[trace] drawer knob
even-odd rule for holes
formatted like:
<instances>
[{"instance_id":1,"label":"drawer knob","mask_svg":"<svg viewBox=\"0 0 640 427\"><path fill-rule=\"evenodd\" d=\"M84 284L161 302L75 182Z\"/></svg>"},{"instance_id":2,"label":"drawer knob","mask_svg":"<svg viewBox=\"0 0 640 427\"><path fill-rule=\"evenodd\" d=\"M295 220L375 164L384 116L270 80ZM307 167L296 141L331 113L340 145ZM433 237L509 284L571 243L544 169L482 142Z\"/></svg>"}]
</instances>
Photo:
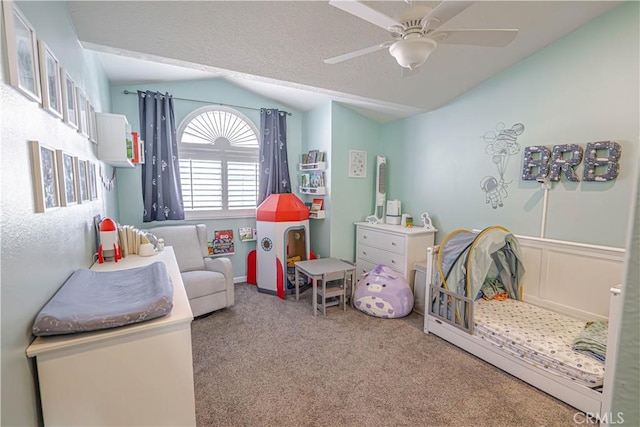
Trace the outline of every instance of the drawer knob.
<instances>
[{"instance_id":1,"label":"drawer knob","mask_svg":"<svg viewBox=\"0 0 640 427\"><path fill-rule=\"evenodd\" d=\"M391 263L394 264L397 262L395 260L391 260Z\"/></svg>"},{"instance_id":2,"label":"drawer knob","mask_svg":"<svg viewBox=\"0 0 640 427\"><path fill-rule=\"evenodd\" d=\"M367 235L363 235L363 238L366 239L367 237Z\"/></svg>"},{"instance_id":3,"label":"drawer knob","mask_svg":"<svg viewBox=\"0 0 640 427\"><path fill-rule=\"evenodd\" d=\"M363 251L362 253L363 255L367 255L366 251Z\"/></svg>"},{"instance_id":4,"label":"drawer knob","mask_svg":"<svg viewBox=\"0 0 640 427\"><path fill-rule=\"evenodd\" d=\"M392 242L392 246L396 246L396 242Z\"/></svg>"}]
</instances>

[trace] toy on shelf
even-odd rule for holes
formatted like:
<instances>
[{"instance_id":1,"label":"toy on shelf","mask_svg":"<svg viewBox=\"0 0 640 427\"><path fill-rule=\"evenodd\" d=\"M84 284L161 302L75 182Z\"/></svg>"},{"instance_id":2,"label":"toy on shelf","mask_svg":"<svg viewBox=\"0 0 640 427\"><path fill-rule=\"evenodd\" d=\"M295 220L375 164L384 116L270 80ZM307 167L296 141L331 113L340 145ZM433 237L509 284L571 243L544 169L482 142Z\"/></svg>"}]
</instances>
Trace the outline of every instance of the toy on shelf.
<instances>
[{"instance_id":1,"label":"toy on shelf","mask_svg":"<svg viewBox=\"0 0 640 427\"><path fill-rule=\"evenodd\" d=\"M104 263L105 257L110 257L116 262L122 258L122 253L118 238L118 233L116 224L111 218L104 218L99 225L99 233L100 243L98 249L98 261L100 264Z\"/></svg>"}]
</instances>

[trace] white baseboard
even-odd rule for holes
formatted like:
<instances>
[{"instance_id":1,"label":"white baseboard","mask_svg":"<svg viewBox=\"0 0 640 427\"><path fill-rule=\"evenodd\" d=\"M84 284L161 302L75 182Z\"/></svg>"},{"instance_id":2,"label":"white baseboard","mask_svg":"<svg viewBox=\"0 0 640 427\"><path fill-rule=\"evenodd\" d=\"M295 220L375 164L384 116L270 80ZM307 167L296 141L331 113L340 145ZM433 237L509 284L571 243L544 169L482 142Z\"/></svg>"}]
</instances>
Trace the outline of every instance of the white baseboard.
<instances>
[{"instance_id":1,"label":"white baseboard","mask_svg":"<svg viewBox=\"0 0 640 427\"><path fill-rule=\"evenodd\" d=\"M241 283L242 283L246 282L247 278L247 276L241 276L239 277L234 277L233 282L234 284Z\"/></svg>"}]
</instances>

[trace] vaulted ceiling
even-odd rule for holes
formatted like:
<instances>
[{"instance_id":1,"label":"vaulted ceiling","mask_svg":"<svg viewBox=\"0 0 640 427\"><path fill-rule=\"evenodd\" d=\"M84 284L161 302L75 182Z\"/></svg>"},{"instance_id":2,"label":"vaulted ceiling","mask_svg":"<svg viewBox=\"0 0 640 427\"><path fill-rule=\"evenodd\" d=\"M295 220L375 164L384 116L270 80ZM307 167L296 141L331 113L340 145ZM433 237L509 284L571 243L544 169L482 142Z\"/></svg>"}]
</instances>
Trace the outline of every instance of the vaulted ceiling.
<instances>
[{"instance_id":1,"label":"vaulted ceiling","mask_svg":"<svg viewBox=\"0 0 640 427\"><path fill-rule=\"evenodd\" d=\"M116 83L139 83L187 78L221 77L290 106L303 110L311 109L316 101L330 98L369 112L372 117L384 121L438 108L475 86L619 4L615 1L478 1L444 24L442 28L512 28L520 30L516 39L504 48L440 45L417 73L404 77L401 68L385 49L334 65L324 64L323 59L382 43L391 39L387 31L330 5L328 1L74 1L67 4L80 41L85 47L99 52L110 80ZM366 4L394 18L409 6L404 1L374 2ZM440 2L419 2L433 7Z\"/></svg>"}]
</instances>

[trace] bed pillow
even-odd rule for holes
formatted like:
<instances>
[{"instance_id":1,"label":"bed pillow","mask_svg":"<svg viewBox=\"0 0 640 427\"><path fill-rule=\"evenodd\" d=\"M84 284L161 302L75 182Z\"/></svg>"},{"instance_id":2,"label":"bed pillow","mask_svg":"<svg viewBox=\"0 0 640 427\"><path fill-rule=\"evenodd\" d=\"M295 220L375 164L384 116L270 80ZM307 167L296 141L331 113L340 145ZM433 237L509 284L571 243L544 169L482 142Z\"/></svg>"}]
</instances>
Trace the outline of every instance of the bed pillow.
<instances>
[{"instance_id":1,"label":"bed pillow","mask_svg":"<svg viewBox=\"0 0 640 427\"><path fill-rule=\"evenodd\" d=\"M586 354L596 358L601 361L605 361L606 353L607 340L608 322L595 321L593 322L588 322L585 327L574 340L572 344L572 349Z\"/></svg>"}]
</instances>

